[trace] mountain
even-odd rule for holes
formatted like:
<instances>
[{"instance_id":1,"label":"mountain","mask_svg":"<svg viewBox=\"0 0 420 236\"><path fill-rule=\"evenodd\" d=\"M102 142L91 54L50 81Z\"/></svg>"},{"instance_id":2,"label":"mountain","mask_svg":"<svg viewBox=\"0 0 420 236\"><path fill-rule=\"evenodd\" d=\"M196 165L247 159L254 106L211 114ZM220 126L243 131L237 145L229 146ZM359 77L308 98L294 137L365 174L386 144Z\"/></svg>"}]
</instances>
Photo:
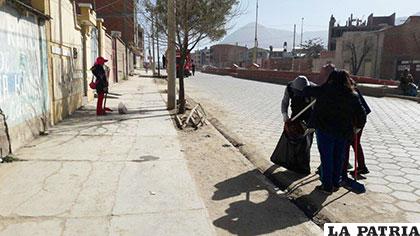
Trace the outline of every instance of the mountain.
<instances>
[{"instance_id":1,"label":"mountain","mask_svg":"<svg viewBox=\"0 0 420 236\"><path fill-rule=\"evenodd\" d=\"M267 27L263 25L259 24L258 27L258 43L260 48L266 48L268 49L270 45L276 48L282 48L284 43L287 42L289 51L293 45L293 31L290 31L272 28ZM235 44L237 43L242 46L253 47L254 43L255 31L255 23L250 23L227 35L220 43L227 44ZM305 31L304 34L303 41L315 38L321 38L326 46L328 39L328 31ZM300 30L296 35L296 45L300 45Z\"/></svg>"},{"instance_id":2,"label":"mountain","mask_svg":"<svg viewBox=\"0 0 420 236\"><path fill-rule=\"evenodd\" d=\"M404 23L406 22L404 21L406 21L408 17L399 17L397 18L396 19L396 25L400 25ZM419 12L415 14L412 15L415 16L420 16L420 12Z\"/></svg>"}]
</instances>

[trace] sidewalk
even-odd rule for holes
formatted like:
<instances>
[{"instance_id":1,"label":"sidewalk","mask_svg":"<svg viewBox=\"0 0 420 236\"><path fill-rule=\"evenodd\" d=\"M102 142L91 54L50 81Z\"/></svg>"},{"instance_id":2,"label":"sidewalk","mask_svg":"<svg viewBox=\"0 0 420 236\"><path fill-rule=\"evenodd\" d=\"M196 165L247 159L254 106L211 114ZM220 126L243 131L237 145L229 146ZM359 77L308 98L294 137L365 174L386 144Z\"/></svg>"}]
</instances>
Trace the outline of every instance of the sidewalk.
<instances>
[{"instance_id":1,"label":"sidewalk","mask_svg":"<svg viewBox=\"0 0 420 236\"><path fill-rule=\"evenodd\" d=\"M39 138L19 151L17 157L26 161L0 165L0 235L195 235L213 235L214 231L203 203L199 197L193 180L188 170L173 123L157 87L151 79L136 77L113 87L107 101L108 106L116 110L119 102L123 102L129 110L128 115L118 115L116 111L111 115L100 117L95 117L95 104L91 103L67 119L51 129L49 136Z\"/></svg>"}]
</instances>

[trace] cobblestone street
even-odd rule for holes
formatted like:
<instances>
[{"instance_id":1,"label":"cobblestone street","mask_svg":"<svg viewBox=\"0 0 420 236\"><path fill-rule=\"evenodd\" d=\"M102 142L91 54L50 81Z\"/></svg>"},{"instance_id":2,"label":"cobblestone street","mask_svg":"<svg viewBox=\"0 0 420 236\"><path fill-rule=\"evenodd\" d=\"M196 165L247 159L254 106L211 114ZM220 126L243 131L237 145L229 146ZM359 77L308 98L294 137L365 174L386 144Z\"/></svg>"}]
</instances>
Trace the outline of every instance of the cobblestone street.
<instances>
[{"instance_id":1,"label":"cobblestone street","mask_svg":"<svg viewBox=\"0 0 420 236\"><path fill-rule=\"evenodd\" d=\"M367 165L371 173L366 175L367 179L363 180L369 193L375 193L375 201L381 202L386 211L405 214L410 222L420 222L420 176L419 172L420 160L420 104L415 102L391 98L380 98L366 97L367 101L372 109L372 113L368 117L368 121L362 137L362 144L365 152ZM207 111L217 118L230 130L234 132L247 144L256 145L265 158L269 158L280 136L283 127L280 104L284 92L285 86L270 84L238 79L231 77L199 73L186 81L187 95L204 105ZM312 146L312 168L314 169L320 164L316 143Z\"/></svg>"}]
</instances>

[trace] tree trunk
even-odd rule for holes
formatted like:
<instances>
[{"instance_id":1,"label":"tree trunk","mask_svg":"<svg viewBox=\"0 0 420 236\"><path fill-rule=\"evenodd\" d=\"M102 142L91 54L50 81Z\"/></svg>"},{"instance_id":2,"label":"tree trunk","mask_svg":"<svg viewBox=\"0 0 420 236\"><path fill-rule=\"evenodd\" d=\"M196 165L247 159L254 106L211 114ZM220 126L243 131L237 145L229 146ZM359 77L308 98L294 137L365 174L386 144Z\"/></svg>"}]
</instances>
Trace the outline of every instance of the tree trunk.
<instances>
[{"instance_id":1,"label":"tree trunk","mask_svg":"<svg viewBox=\"0 0 420 236\"><path fill-rule=\"evenodd\" d=\"M179 110L179 114L184 114L186 111L186 104L185 95L184 82L184 78L180 76L179 81L179 103L180 101ZM183 72L182 73L183 75Z\"/></svg>"},{"instance_id":2,"label":"tree trunk","mask_svg":"<svg viewBox=\"0 0 420 236\"><path fill-rule=\"evenodd\" d=\"M185 66L186 52L183 51L185 50L180 50L181 52L181 56L179 66L179 108L178 113L180 114L184 114L186 110L185 92L184 83L185 70L184 69Z\"/></svg>"},{"instance_id":3,"label":"tree trunk","mask_svg":"<svg viewBox=\"0 0 420 236\"><path fill-rule=\"evenodd\" d=\"M12 148L10 135L9 130L8 124L6 120L7 119L6 116L1 108L0 109L0 115L3 119L3 123L5 130L6 138L8 142L8 150L9 148L8 153L9 155L12 154Z\"/></svg>"},{"instance_id":4,"label":"tree trunk","mask_svg":"<svg viewBox=\"0 0 420 236\"><path fill-rule=\"evenodd\" d=\"M184 0L183 13L184 15L182 24L182 28L184 33L182 45L180 49L181 57L179 68L180 68L179 81L179 104L180 102L179 110L179 114L184 114L186 111L186 105L185 94L184 81L185 71L184 67L185 65L188 52L188 45L189 40L188 35L188 20L187 15L188 17L189 5L188 7L189 2L188 0Z\"/></svg>"}]
</instances>

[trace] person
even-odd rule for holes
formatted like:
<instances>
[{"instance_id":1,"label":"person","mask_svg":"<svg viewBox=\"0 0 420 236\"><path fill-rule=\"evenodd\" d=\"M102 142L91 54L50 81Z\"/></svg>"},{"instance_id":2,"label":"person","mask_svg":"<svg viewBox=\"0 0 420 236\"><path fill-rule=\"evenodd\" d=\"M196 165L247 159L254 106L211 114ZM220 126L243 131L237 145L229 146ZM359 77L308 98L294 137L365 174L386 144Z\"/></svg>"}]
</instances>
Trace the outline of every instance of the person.
<instances>
[{"instance_id":1,"label":"person","mask_svg":"<svg viewBox=\"0 0 420 236\"><path fill-rule=\"evenodd\" d=\"M98 57L96 60L94 65L91 69L92 72L96 79L96 90L98 98L96 112L97 116L106 115L106 109L104 106L104 97L106 92L107 94L108 90L108 83L106 75L106 72L104 68L104 64L108 61L102 57Z\"/></svg>"},{"instance_id":2,"label":"person","mask_svg":"<svg viewBox=\"0 0 420 236\"><path fill-rule=\"evenodd\" d=\"M353 134L353 137L351 141L347 143L345 150L345 157L343 165L343 172L342 178L343 180L347 179L347 173L349 162L350 151L350 147L353 147L354 150L358 149L357 150L357 162L358 164L357 169L357 173L362 174L366 174L370 173L366 165L364 155L363 149L361 143L361 138L363 131L363 126L360 131L356 134ZM367 115L371 113L371 110L359 89L358 90L357 85L354 80L351 79L351 82L355 91L356 92L365 111ZM354 140L357 136L357 143L354 142ZM352 171L353 176L354 175L355 171Z\"/></svg>"},{"instance_id":3,"label":"person","mask_svg":"<svg viewBox=\"0 0 420 236\"><path fill-rule=\"evenodd\" d=\"M195 75L195 71L196 67L194 63L192 65L192 75L194 76Z\"/></svg>"},{"instance_id":4,"label":"person","mask_svg":"<svg viewBox=\"0 0 420 236\"><path fill-rule=\"evenodd\" d=\"M149 64L149 62L144 62L145 73L148 74Z\"/></svg>"},{"instance_id":5,"label":"person","mask_svg":"<svg viewBox=\"0 0 420 236\"><path fill-rule=\"evenodd\" d=\"M165 55L162 55L162 57L163 69L166 69L166 59Z\"/></svg>"},{"instance_id":6,"label":"person","mask_svg":"<svg viewBox=\"0 0 420 236\"><path fill-rule=\"evenodd\" d=\"M322 66L320 70L319 77L318 77L316 82L318 85L322 85L328 80L329 76L336 68L336 66L335 65L331 63L328 63L323 66Z\"/></svg>"},{"instance_id":7,"label":"person","mask_svg":"<svg viewBox=\"0 0 420 236\"><path fill-rule=\"evenodd\" d=\"M350 75L347 71L341 70L335 70L330 73L328 80L321 86L317 87L306 87L304 91L304 95L317 98L310 121L310 127L316 128L316 133L318 148L321 158L321 181L322 185L316 187L324 193L330 194L334 191L338 190L341 184L342 171L346 145L353 136L353 132L357 133L364 125L366 121L366 113L360 101L351 84Z\"/></svg>"},{"instance_id":8,"label":"person","mask_svg":"<svg viewBox=\"0 0 420 236\"><path fill-rule=\"evenodd\" d=\"M417 96L417 89L418 89L417 85L414 84L414 79L412 75L410 74L408 69L405 69L400 79L400 83L399 87L402 91L404 95L411 96Z\"/></svg>"},{"instance_id":9,"label":"person","mask_svg":"<svg viewBox=\"0 0 420 236\"><path fill-rule=\"evenodd\" d=\"M295 172L307 175L310 174L310 151L313 141L313 132L305 133L304 127L311 117L311 109L309 109L303 113L293 121L291 121L288 113L289 105L292 112L291 117L293 118L311 103L311 98L303 96L303 92L304 88L311 85L308 79L304 76L299 76L288 84L285 90L281 105L281 110L285 124L285 129L270 159L273 162ZM295 133L297 129L299 133Z\"/></svg>"}]
</instances>

